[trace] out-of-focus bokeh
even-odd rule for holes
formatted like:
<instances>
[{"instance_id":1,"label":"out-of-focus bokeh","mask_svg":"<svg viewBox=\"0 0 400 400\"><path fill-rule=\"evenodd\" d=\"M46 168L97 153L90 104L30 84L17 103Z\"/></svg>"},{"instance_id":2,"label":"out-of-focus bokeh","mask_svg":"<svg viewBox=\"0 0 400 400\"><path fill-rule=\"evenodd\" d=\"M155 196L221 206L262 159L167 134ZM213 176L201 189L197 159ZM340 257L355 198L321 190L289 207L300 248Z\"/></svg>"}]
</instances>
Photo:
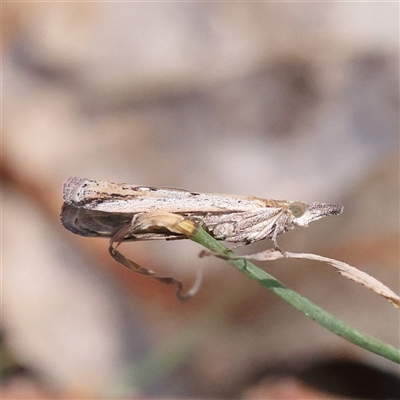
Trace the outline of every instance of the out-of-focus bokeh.
<instances>
[{"instance_id":1,"label":"out-of-focus bokeh","mask_svg":"<svg viewBox=\"0 0 400 400\"><path fill-rule=\"evenodd\" d=\"M312 371L312 363L346 360L397 375L399 366L347 343L324 329L218 259L198 259L200 247L190 241L123 244L123 253L145 267L182 279L189 289L200 267L206 275L199 294L187 303L179 303L170 287L130 272L107 256L107 240L78 237L65 230L59 222L62 182L70 175L153 186L175 186L196 191L253 195L265 198L343 203L346 211L339 217L324 218L305 229L298 228L279 239L282 247L291 251L313 252L350 263L372 275L399 293L399 4L384 2L232 3L10 2L2 4L2 295L3 373L10 377L3 385L3 398L167 397L324 398L302 384L268 378L271 385L250 388L260 371ZM289 260L259 264L278 279L356 328L394 346L399 347L399 314L389 303L322 264ZM255 252L272 246L268 240L239 251Z\"/></svg>"}]
</instances>

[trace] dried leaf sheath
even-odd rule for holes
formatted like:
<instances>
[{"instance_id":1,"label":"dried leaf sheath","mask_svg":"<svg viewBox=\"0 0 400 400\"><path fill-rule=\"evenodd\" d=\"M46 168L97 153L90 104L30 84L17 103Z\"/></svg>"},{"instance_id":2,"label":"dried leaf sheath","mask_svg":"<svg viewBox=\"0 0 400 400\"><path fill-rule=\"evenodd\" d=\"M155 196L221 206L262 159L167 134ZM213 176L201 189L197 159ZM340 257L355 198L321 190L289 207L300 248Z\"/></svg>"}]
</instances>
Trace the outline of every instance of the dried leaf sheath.
<instances>
[{"instance_id":1,"label":"dried leaf sheath","mask_svg":"<svg viewBox=\"0 0 400 400\"><path fill-rule=\"evenodd\" d=\"M110 255L118 262L135 272L145 276L148 276L162 283L170 285L174 285L177 287L176 296L178 300L183 301L187 300L197 293L201 283L202 277L200 273L198 272L196 281L190 290L185 294L183 294L183 286L182 282L172 277L162 276L149 269L143 267L122 255L117 249L118 245L124 240L125 235L129 235L132 227L128 225L111 238L109 248ZM162 216L156 214L153 219L142 221L136 223L151 224L157 222L156 220L158 217L158 223L163 224L170 224L171 229L175 229L189 236L196 230L196 226L189 221L184 221L181 217L172 214L164 216L167 218L163 220ZM116 247L113 243L117 243Z\"/></svg>"},{"instance_id":2,"label":"dried leaf sheath","mask_svg":"<svg viewBox=\"0 0 400 400\"><path fill-rule=\"evenodd\" d=\"M200 256L215 256L215 257L227 260L244 260L269 261L283 258L302 259L313 260L326 263L332 266L342 275L348 279L361 284L371 290L390 301L396 308L400 308L400 297L394 292L381 282L364 272L346 263L333 259L313 254L303 253L297 253L285 252L283 255L281 251L274 249L269 249L258 253L249 255L247 255L223 254L204 251L201 252Z\"/></svg>"}]
</instances>

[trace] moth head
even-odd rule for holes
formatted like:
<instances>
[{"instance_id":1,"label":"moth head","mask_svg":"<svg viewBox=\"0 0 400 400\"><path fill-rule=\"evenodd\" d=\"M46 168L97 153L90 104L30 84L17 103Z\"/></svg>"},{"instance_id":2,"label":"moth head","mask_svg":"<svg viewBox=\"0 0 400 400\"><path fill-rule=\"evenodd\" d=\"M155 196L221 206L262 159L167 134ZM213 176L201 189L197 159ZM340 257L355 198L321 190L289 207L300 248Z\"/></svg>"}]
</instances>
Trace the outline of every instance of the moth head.
<instances>
[{"instance_id":1,"label":"moth head","mask_svg":"<svg viewBox=\"0 0 400 400\"><path fill-rule=\"evenodd\" d=\"M325 216L336 215L340 215L343 211L343 206L335 204L329 204L314 202L310 204L298 201L293 201L288 204L289 209L292 214L293 218L293 224L300 226L307 227L310 222L321 218Z\"/></svg>"}]
</instances>

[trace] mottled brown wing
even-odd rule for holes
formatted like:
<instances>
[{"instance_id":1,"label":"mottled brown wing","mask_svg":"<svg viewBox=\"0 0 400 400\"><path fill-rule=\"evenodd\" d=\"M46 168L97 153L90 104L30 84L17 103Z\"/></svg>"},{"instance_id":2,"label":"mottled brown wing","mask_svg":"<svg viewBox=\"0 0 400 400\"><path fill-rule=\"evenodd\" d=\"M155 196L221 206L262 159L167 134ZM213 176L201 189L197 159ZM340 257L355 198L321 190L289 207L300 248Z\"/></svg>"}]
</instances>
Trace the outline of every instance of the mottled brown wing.
<instances>
[{"instance_id":1,"label":"mottled brown wing","mask_svg":"<svg viewBox=\"0 0 400 400\"><path fill-rule=\"evenodd\" d=\"M78 235L86 237L102 237L109 238L115 235L121 229L131 224L134 214L120 213L109 213L78 208L72 206L64 203L61 211L60 220L63 226L70 231ZM170 232L164 228L155 229L153 231L139 232L135 232L135 234L127 235L124 240L128 241L139 240L169 240L184 239L187 237Z\"/></svg>"}]
</instances>

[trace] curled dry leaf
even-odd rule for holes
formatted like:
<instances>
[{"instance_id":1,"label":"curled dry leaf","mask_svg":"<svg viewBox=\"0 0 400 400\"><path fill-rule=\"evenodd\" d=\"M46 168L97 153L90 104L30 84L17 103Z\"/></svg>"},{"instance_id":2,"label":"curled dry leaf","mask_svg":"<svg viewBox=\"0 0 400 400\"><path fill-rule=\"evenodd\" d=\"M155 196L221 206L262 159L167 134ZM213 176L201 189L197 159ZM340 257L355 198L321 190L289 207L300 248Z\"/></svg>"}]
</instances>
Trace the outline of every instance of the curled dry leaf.
<instances>
[{"instance_id":1,"label":"curled dry leaf","mask_svg":"<svg viewBox=\"0 0 400 400\"><path fill-rule=\"evenodd\" d=\"M320 261L329 264L338 270L339 273L347 278L363 285L384 297L393 304L396 308L400 308L400 297L385 285L373 277L362 271L346 263L333 259L313 254L284 252L278 249L270 249L256 254L239 256L232 253L230 254L222 254L203 251L200 256L207 256L211 255L226 260L237 260L242 259L260 261L267 261L285 258L306 259Z\"/></svg>"},{"instance_id":2,"label":"curled dry leaf","mask_svg":"<svg viewBox=\"0 0 400 400\"><path fill-rule=\"evenodd\" d=\"M128 225L120 230L110 239L109 250L110 255L118 262L130 269L144 276L148 276L165 284L171 284L177 287L176 297L181 301L188 300L198 292L202 281L202 275L200 270L198 270L196 280L191 289L183 295L183 285L181 281L172 277L166 276L162 276L151 270L143 267L127 258L116 249L124 240L127 235L131 235L133 229L135 231L147 230L152 227L156 228L164 227L172 232L182 234L189 236L193 234L197 228L193 222L185 219L181 216L176 214L163 212L152 212L139 215Z\"/></svg>"},{"instance_id":3,"label":"curled dry leaf","mask_svg":"<svg viewBox=\"0 0 400 400\"><path fill-rule=\"evenodd\" d=\"M178 214L162 211L155 211L151 212L147 212L142 214L138 214L134 219L132 223L131 231L141 230L146 231L151 230L151 228L156 230L162 227L166 228L170 232L181 234L185 236L189 237L193 235L197 229L197 225L192 221Z\"/></svg>"}]
</instances>

